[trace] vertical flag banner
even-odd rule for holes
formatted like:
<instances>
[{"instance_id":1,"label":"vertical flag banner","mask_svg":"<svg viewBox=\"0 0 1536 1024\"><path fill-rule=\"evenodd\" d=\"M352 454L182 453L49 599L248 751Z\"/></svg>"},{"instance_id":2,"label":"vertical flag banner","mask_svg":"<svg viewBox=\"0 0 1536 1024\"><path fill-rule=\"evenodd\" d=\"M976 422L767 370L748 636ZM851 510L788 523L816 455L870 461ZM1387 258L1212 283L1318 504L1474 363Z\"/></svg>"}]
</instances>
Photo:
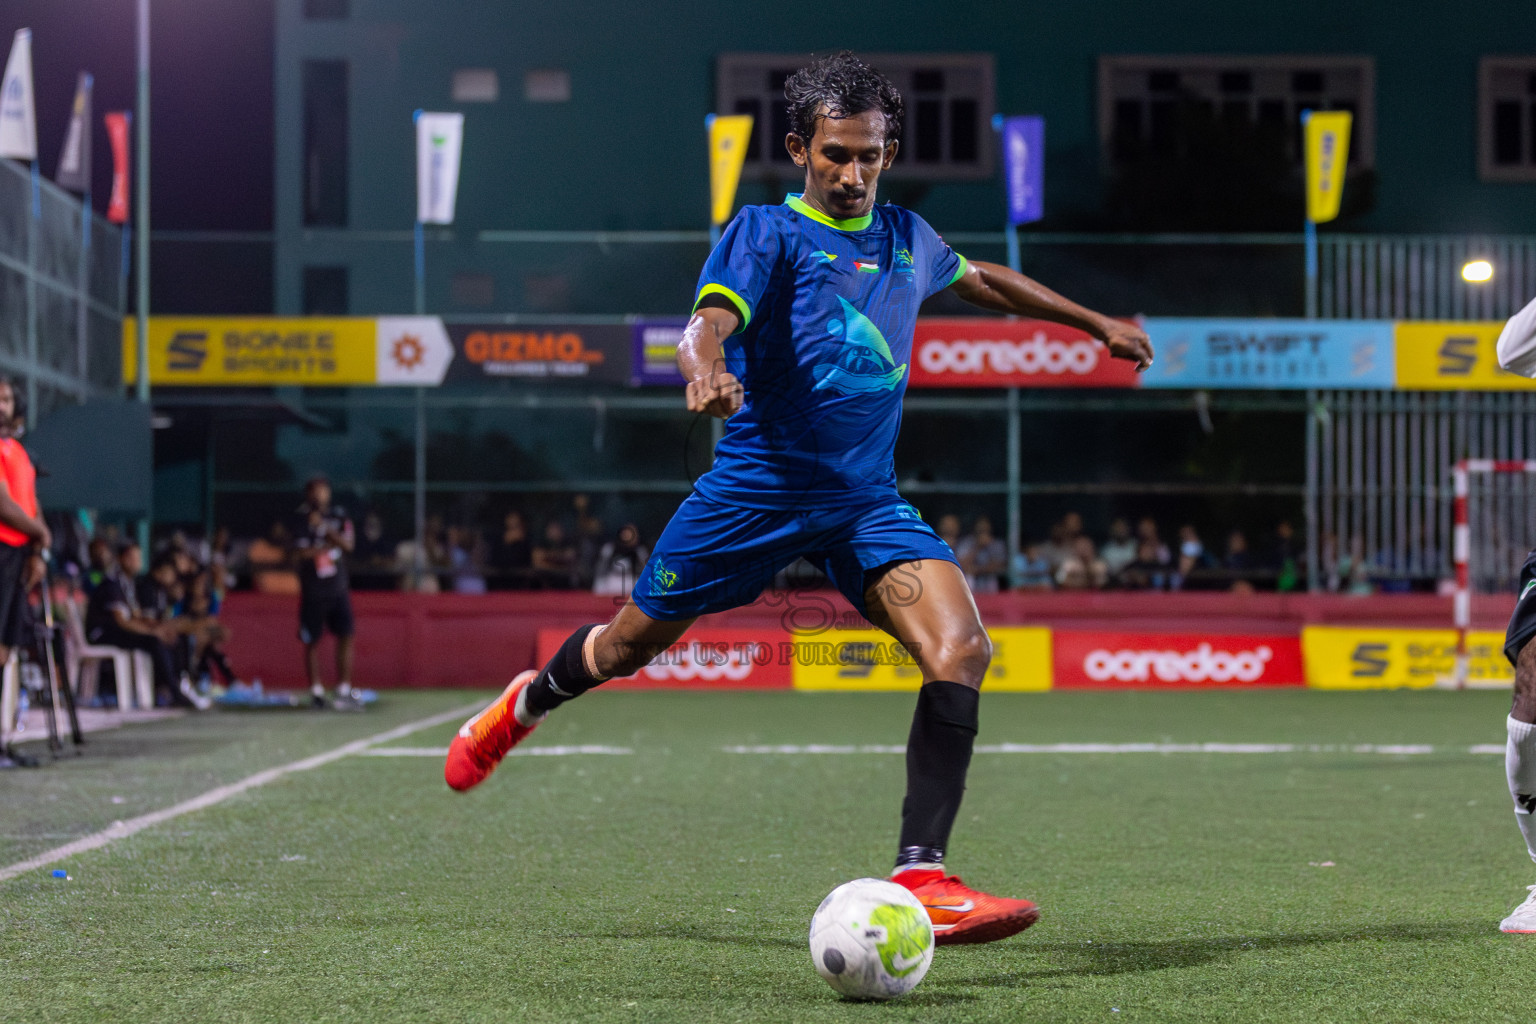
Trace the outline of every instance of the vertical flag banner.
<instances>
[{"instance_id":1,"label":"vertical flag banner","mask_svg":"<svg viewBox=\"0 0 1536 1024\"><path fill-rule=\"evenodd\" d=\"M79 76L69 124L55 177L56 183L64 189L83 194L90 191L91 177L91 102L93 78L90 74L82 71Z\"/></svg>"},{"instance_id":2,"label":"vertical flag banner","mask_svg":"<svg viewBox=\"0 0 1536 1024\"><path fill-rule=\"evenodd\" d=\"M711 115L707 120L710 156L711 224L723 225L730 219L753 125L753 118L749 115Z\"/></svg>"},{"instance_id":3,"label":"vertical flag banner","mask_svg":"<svg viewBox=\"0 0 1536 1024\"><path fill-rule=\"evenodd\" d=\"M450 224L454 222L461 155L464 114L418 112L416 120L418 192L417 220L424 224Z\"/></svg>"},{"instance_id":4,"label":"vertical flag banner","mask_svg":"<svg viewBox=\"0 0 1536 1024\"><path fill-rule=\"evenodd\" d=\"M1043 219L1044 165L1044 118L1037 116L1016 116L1003 119L1003 159L1007 188L1010 224L1017 225L1035 222Z\"/></svg>"},{"instance_id":5,"label":"vertical flag banner","mask_svg":"<svg viewBox=\"0 0 1536 1024\"><path fill-rule=\"evenodd\" d=\"M0 157L8 157L26 161L36 161L36 133L31 55L31 33L29 29L20 29L16 32L0 86Z\"/></svg>"},{"instance_id":6,"label":"vertical flag banner","mask_svg":"<svg viewBox=\"0 0 1536 1024\"><path fill-rule=\"evenodd\" d=\"M1304 134L1308 219L1315 224L1334 220L1339 212L1347 160L1352 117L1348 111L1310 112L1304 122Z\"/></svg>"},{"instance_id":7,"label":"vertical flag banner","mask_svg":"<svg viewBox=\"0 0 1536 1024\"><path fill-rule=\"evenodd\" d=\"M107 213L108 221L117 224L124 224L128 221L129 205L129 127L131 119L131 111L115 111L103 115L112 154L113 166L112 184Z\"/></svg>"}]
</instances>

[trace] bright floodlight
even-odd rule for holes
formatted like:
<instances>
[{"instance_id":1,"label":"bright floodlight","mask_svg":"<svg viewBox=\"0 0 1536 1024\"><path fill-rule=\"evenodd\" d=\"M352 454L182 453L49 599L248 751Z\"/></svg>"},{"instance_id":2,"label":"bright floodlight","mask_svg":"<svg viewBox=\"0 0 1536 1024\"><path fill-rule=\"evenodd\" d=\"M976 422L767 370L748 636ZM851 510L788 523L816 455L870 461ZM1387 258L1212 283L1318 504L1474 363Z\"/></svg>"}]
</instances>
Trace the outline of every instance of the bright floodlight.
<instances>
[{"instance_id":1,"label":"bright floodlight","mask_svg":"<svg viewBox=\"0 0 1536 1024\"><path fill-rule=\"evenodd\" d=\"M1492 279L1494 272L1493 264L1486 260L1475 260L1467 262L1463 267L1460 275L1469 283L1485 283Z\"/></svg>"}]
</instances>

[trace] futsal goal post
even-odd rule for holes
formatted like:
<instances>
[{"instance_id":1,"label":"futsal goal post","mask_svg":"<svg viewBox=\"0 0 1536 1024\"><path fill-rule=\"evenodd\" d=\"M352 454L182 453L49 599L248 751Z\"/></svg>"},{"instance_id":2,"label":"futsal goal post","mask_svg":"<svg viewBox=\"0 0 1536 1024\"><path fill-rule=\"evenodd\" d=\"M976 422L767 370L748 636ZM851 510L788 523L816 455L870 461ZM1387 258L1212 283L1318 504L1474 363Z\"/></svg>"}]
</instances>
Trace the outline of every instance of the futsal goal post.
<instances>
[{"instance_id":1,"label":"futsal goal post","mask_svg":"<svg viewBox=\"0 0 1536 1024\"><path fill-rule=\"evenodd\" d=\"M1453 532L1452 543L1454 570L1453 613L1456 641L1452 686L1463 689L1469 682L1468 636L1471 626L1472 595L1480 583L1489 592L1512 592L1527 551L1536 544L1536 460L1463 459L1453 466Z\"/></svg>"}]
</instances>

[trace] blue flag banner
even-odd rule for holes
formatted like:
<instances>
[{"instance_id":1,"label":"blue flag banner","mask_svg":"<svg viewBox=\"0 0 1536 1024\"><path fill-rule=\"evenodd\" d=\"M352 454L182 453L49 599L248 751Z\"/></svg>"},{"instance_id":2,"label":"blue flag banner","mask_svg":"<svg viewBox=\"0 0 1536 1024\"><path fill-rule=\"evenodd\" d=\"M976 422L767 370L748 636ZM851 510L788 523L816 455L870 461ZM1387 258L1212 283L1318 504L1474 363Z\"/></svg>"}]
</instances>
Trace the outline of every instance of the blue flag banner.
<instances>
[{"instance_id":1,"label":"blue flag banner","mask_svg":"<svg viewBox=\"0 0 1536 1024\"><path fill-rule=\"evenodd\" d=\"M1041 220L1044 214L1043 194L1044 180L1044 118L1037 116L1014 116L1004 118L1002 135L1004 172L1006 178L1010 224L1015 225L1030 223Z\"/></svg>"},{"instance_id":2,"label":"blue flag banner","mask_svg":"<svg viewBox=\"0 0 1536 1024\"><path fill-rule=\"evenodd\" d=\"M1221 388L1288 389L1322 388L1389 389L1395 387L1395 353L1392 321L1252 319L1245 320L1148 318L1142 321L1157 354L1154 363L1141 377L1141 386L1149 388Z\"/></svg>"}]
</instances>

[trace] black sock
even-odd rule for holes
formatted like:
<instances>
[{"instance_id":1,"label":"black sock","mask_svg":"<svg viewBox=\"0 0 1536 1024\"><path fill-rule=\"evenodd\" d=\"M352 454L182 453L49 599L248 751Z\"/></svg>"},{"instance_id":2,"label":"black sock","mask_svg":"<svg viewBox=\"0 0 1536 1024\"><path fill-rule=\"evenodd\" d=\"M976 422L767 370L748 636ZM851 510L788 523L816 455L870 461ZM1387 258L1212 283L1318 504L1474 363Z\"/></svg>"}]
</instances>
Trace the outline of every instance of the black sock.
<instances>
[{"instance_id":1,"label":"black sock","mask_svg":"<svg viewBox=\"0 0 1536 1024\"><path fill-rule=\"evenodd\" d=\"M606 677L596 677L587 670L583 650L587 637L595 630L601 628L600 624L588 624L578 629L566 639L560 648L527 689L526 704L529 710L542 715L604 681Z\"/></svg>"},{"instance_id":2,"label":"black sock","mask_svg":"<svg viewBox=\"0 0 1536 1024\"><path fill-rule=\"evenodd\" d=\"M940 863L963 796L965 781L978 725L979 690L949 681L932 681L921 688L906 750L907 792L903 804L897 868L916 863Z\"/></svg>"}]
</instances>

